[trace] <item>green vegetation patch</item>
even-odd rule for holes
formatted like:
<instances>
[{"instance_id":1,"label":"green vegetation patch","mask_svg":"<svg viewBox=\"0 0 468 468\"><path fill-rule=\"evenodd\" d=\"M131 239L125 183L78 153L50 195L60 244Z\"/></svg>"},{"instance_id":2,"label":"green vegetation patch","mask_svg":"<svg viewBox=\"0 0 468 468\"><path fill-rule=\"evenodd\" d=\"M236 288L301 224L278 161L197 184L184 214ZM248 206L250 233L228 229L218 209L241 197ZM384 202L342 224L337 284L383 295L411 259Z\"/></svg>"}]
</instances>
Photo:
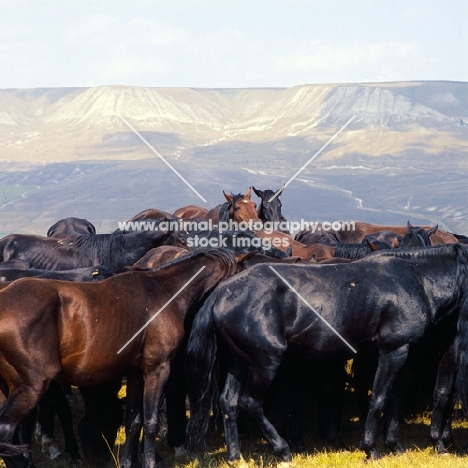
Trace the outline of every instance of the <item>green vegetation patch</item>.
<instances>
[{"instance_id":1,"label":"green vegetation patch","mask_svg":"<svg viewBox=\"0 0 468 468\"><path fill-rule=\"evenodd\" d=\"M41 190L41 187L36 185L22 185L18 184L10 185L0 185L0 206L4 205L11 202L22 198L28 194L36 191Z\"/></svg>"}]
</instances>

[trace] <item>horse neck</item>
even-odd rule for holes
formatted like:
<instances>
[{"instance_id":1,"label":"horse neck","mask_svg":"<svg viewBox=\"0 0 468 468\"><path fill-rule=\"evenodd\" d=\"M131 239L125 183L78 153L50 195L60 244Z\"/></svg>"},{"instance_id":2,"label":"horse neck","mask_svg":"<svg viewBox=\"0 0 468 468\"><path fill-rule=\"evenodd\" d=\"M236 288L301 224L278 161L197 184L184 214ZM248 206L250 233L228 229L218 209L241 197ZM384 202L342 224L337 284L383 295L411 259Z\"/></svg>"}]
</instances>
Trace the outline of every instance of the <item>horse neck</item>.
<instances>
[{"instance_id":1,"label":"horse neck","mask_svg":"<svg viewBox=\"0 0 468 468\"><path fill-rule=\"evenodd\" d=\"M457 306L459 305L460 300L464 294L466 278L466 266L462 266L456 258L446 259L441 258L425 264L422 270L421 278L426 294L430 299L434 307L434 312L433 321L437 323L458 310Z\"/></svg>"},{"instance_id":2,"label":"horse neck","mask_svg":"<svg viewBox=\"0 0 468 468\"><path fill-rule=\"evenodd\" d=\"M264 222L268 221L270 220L266 219L264 205L263 200L262 200L259 205L257 209L257 214L258 218Z\"/></svg>"}]
</instances>

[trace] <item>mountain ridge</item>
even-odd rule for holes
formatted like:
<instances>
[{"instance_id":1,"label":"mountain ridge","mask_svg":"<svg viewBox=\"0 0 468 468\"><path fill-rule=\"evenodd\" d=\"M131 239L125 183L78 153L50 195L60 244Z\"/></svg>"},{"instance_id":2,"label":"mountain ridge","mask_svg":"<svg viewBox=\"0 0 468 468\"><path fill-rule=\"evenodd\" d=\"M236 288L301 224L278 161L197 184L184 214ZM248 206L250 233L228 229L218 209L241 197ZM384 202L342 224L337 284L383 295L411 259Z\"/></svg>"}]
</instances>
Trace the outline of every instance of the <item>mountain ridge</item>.
<instances>
[{"instance_id":1,"label":"mountain ridge","mask_svg":"<svg viewBox=\"0 0 468 468\"><path fill-rule=\"evenodd\" d=\"M396 153L404 152L405 132L411 145L428 146L424 133L443 134L448 146L465 147L467 138L468 114L468 82L414 82L300 85L288 88L260 88L220 89L139 87L114 85L86 88L50 88L23 90L0 90L0 160L34 160L54 162L93 159L140 159L149 157L148 151L142 151L143 144L134 139L131 147L126 143L120 146L114 137L131 131L118 116L121 115L140 132L149 132L155 136L166 135L160 149L170 157L190 149L208 147L225 142L248 142L254 144L280 140L288 147L287 138L302 136L323 143L354 115L355 119L341 139L347 143L347 154L358 152L363 155L359 142L352 143L354 137L362 138L364 133L373 138L374 133L390 136L398 133ZM381 154L377 148L369 148L369 157Z\"/></svg>"}]
</instances>

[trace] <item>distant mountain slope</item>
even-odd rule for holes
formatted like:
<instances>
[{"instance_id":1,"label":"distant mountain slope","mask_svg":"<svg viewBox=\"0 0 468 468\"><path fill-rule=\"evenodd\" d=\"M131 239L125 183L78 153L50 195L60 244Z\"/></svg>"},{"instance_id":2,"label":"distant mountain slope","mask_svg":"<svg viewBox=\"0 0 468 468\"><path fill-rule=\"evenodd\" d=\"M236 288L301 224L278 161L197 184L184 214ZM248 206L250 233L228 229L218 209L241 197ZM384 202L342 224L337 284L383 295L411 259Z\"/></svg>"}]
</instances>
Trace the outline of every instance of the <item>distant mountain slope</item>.
<instances>
[{"instance_id":1,"label":"distant mountain slope","mask_svg":"<svg viewBox=\"0 0 468 468\"><path fill-rule=\"evenodd\" d=\"M297 138L307 139L309 152L317 149L352 116L357 117L340 139L337 149L330 148L327 158L340 158L358 154L369 158L386 154L407 155L410 147L433 155L444 148L466 149L468 116L468 83L444 82L410 82L406 83L306 85L283 89L225 89L147 88L119 86L107 86L91 88L17 90L0 90L0 160L34 160L46 162L81 160L143 159L151 156L149 151L120 119L120 114L153 142L157 149L169 157L178 156L188 150L201 149L231 142L247 142L253 157L258 149L256 145L280 140L284 155L296 150Z\"/></svg>"},{"instance_id":2,"label":"distant mountain slope","mask_svg":"<svg viewBox=\"0 0 468 468\"><path fill-rule=\"evenodd\" d=\"M442 82L410 82L405 83L304 85L290 88L236 89L145 88L118 86L71 88L0 90L0 235L15 232L43 233L59 218L69 216L85 217L93 221L101 232L113 231L122 222L145 208L158 208L171 211L183 205L196 204L211 207L224 201L222 191L243 192L252 184L261 189L276 189L289 180L354 115L354 121L287 186L282 197L284 212L289 219L355 219L385 224L413 222L435 224L468 235L468 184L468 83ZM121 119L120 114L207 199L206 205L159 159Z\"/></svg>"}]
</instances>

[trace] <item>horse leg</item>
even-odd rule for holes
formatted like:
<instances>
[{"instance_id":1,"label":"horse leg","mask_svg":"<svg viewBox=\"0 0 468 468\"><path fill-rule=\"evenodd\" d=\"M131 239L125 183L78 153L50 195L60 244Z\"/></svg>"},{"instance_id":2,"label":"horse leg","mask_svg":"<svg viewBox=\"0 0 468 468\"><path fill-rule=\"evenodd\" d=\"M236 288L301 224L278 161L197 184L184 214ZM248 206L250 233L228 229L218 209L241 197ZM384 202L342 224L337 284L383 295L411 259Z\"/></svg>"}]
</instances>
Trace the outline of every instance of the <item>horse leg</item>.
<instances>
[{"instance_id":1,"label":"horse leg","mask_svg":"<svg viewBox=\"0 0 468 468\"><path fill-rule=\"evenodd\" d=\"M73 428L73 419L70 405L67 399L62 385L57 382L53 382L49 390L52 394L54 411L56 412L61 424L65 443L65 451L71 456L71 464L77 464L81 457L79 453L78 443ZM53 438L53 421L52 419L51 435ZM44 433L47 434L47 432L44 428Z\"/></svg>"},{"instance_id":2,"label":"horse leg","mask_svg":"<svg viewBox=\"0 0 468 468\"><path fill-rule=\"evenodd\" d=\"M366 453L368 459L376 459L380 457L379 453L375 447L379 420L385 406L388 393L392 385L397 374L401 369L406 361L408 355L409 345L406 344L392 351L380 351L378 365L369 406L369 410L365 425L364 434L361 443L361 447Z\"/></svg>"},{"instance_id":3,"label":"horse leg","mask_svg":"<svg viewBox=\"0 0 468 468\"><path fill-rule=\"evenodd\" d=\"M54 429L55 407L54 402L55 396L54 392L56 387L61 385L53 381L39 403L38 410L38 422L41 432L41 441L42 451L46 453L50 458L52 460L59 457L62 454L54 441Z\"/></svg>"},{"instance_id":4,"label":"horse leg","mask_svg":"<svg viewBox=\"0 0 468 468\"><path fill-rule=\"evenodd\" d=\"M220 406L223 417L223 422L229 462L233 462L241 459L239 439L237 423L238 413L238 401L240 392L243 373L240 367L235 365L231 365L228 371L224 387L219 399Z\"/></svg>"},{"instance_id":5,"label":"horse leg","mask_svg":"<svg viewBox=\"0 0 468 468\"><path fill-rule=\"evenodd\" d=\"M160 363L151 369L144 372L143 414L144 420L144 468L155 468L162 460L156 452L156 439L159 422L159 410L161 398L170 373L170 361L168 360Z\"/></svg>"},{"instance_id":6,"label":"horse leg","mask_svg":"<svg viewBox=\"0 0 468 468\"><path fill-rule=\"evenodd\" d=\"M401 397L403 393L404 379L408 375L401 372L399 372L394 381L390 389L384 411L384 422L385 446L392 451L394 455L405 452L399 441L399 413Z\"/></svg>"},{"instance_id":7,"label":"horse leg","mask_svg":"<svg viewBox=\"0 0 468 468\"><path fill-rule=\"evenodd\" d=\"M295 452L301 452L305 450L305 446L303 438L304 404L307 398L311 385L308 380L309 372L304 372L304 366L311 364L306 361L300 360L296 358L293 359L285 358L279 368L276 377L269 390L269 395L264 404L265 412L268 418L276 427L280 435L286 439Z\"/></svg>"},{"instance_id":8,"label":"horse leg","mask_svg":"<svg viewBox=\"0 0 468 468\"><path fill-rule=\"evenodd\" d=\"M275 376L278 366L273 364L270 368L250 367L245 384L239 396L238 404L240 408L245 410L252 416L259 426L264 436L272 446L274 453L286 462L290 462L292 458L291 452L288 444L278 433L274 426L266 417L263 410L263 403L264 397L269 387Z\"/></svg>"},{"instance_id":9,"label":"horse leg","mask_svg":"<svg viewBox=\"0 0 468 468\"><path fill-rule=\"evenodd\" d=\"M85 407L85 413L78 426L78 431L81 441L82 450L87 460L92 460L94 463L104 465L110 460L112 451L109 447L113 446L119 428L122 422L122 412L121 403L118 397L118 392L121 386L121 377L119 377L96 386L90 387L80 387L80 391L82 395Z\"/></svg>"},{"instance_id":10,"label":"horse leg","mask_svg":"<svg viewBox=\"0 0 468 468\"><path fill-rule=\"evenodd\" d=\"M127 373L127 388L125 420L125 428L126 438L122 453L120 464L121 468L139 468L141 466L138 460L138 453L139 439L143 423L143 408L142 404L144 383L142 374L140 370L135 370Z\"/></svg>"},{"instance_id":11,"label":"horse leg","mask_svg":"<svg viewBox=\"0 0 468 468\"><path fill-rule=\"evenodd\" d=\"M369 407L369 391L372 387L378 362L378 353L373 349L369 349L358 353L353 360L353 381L354 393L356 396L356 401L360 422L364 423L368 413Z\"/></svg>"},{"instance_id":12,"label":"horse leg","mask_svg":"<svg viewBox=\"0 0 468 468\"><path fill-rule=\"evenodd\" d=\"M165 388L165 392L167 416L167 441L169 446L175 448L176 454L182 451L185 440L186 427L187 423L185 402L186 402L187 389L184 370L184 363L185 355L179 352L176 359L171 366L170 376Z\"/></svg>"},{"instance_id":13,"label":"horse leg","mask_svg":"<svg viewBox=\"0 0 468 468\"><path fill-rule=\"evenodd\" d=\"M455 353L453 343L443 356L438 367L437 378L433 395L434 399L429 438L432 444L438 453L445 453L448 447L453 443L451 421L454 404L456 365Z\"/></svg>"},{"instance_id":14,"label":"horse leg","mask_svg":"<svg viewBox=\"0 0 468 468\"><path fill-rule=\"evenodd\" d=\"M32 382L24 383L10 391L7 399L0 412L0 451L8 453L4 455L4 461L7 468L26 468L34 466L29 454L24 456L30 446L32 431L32 425L30 425L30 431L26 431L25 434L28 444L16 447L12 443L15 437L15 432L20 422L28 416L34 409L37 405L42 395L47 390L48 381L39 381L38 383Z\"/></svg>"},{"instance_id":15,"label":"horse leg","mask_svg":"<svg viewBox=\"0 0 468 468\"><path fill-rule=\"evenodd\" d=\"M33 410L22 420L16 432L14 439L15 443L24 444L31 447L33 433L37 415L37 411ZM30 451L22 455L26 458L26 461L28 468L36 468L32 460L31 453ZM23 466L16 463L14 466Z\"/></svg>"}]
</instances>

